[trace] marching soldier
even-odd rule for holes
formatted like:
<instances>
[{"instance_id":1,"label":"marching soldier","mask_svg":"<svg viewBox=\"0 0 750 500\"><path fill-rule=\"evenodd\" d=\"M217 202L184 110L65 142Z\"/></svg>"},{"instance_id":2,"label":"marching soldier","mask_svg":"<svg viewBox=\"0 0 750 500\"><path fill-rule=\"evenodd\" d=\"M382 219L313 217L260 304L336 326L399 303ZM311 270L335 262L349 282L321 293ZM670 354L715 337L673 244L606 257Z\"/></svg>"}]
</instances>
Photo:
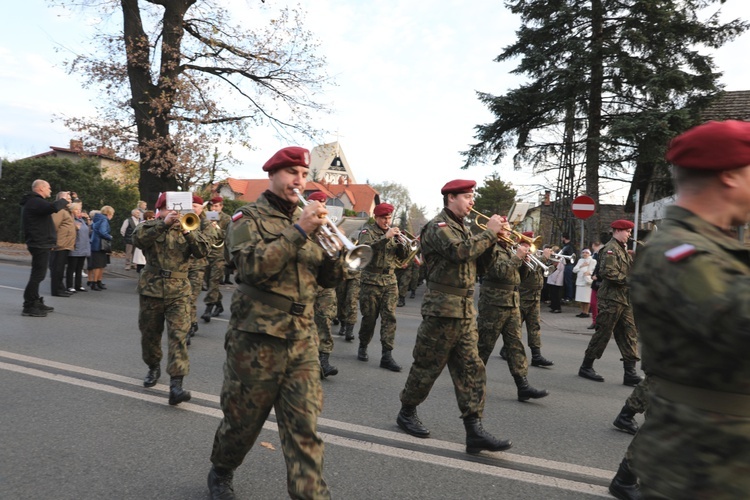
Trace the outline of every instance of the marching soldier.
<instances>
[{"instance_id":1,"label":"marching soldier","mask_svg":"<svg viewBox=\"0 0 750 500\"><path fill-rule=\"evenodd\" d=\"M324 445L317 433L317 420L323 401L316 335L313 323L313 309L318 287L333 288L341 281L344 257L329 256L311 237L326 221L327 210L320 202L312 201L300 210L297 192L303 192L309 170L309 150L299 147L287 147L274 154L263 167L269 177L269 188L256 201L241 208L232 218L225 245L240 282L232 297L231 316L225 342L227 354L221 398L221 406L224 416L215 434L208 483L212 499L234 499L232 475L255 442L270 411L274 407L287 471L288 494L293 498L330 498L330 492L322 474Z\"/></svg>"},{"instance_id":2,"label":"marching soldier","mask_svg":"<svg viewBox=\"0 0 750 500\"><path fill-rule=\"evenodd\" d=\"M359 333L359 341L358 360L368 361L367 347L373 336L378 316L381 322L380 334L382 350L380 367L397 372L401 371L401 366L396 363L392 356L396 330L395 310L398 298L398 284L394 271L397 260L405 258L408 252L406 246L399 243L395 237L400 234L399 228L390 226L394 207L387 203L381 203L374 208L375 222L366 224L360 232L358 240L359 244L369 245L373 251L373 258L361 273L360 306L362 317Z\"/></svg>"},{"instance_id":3,"label":"marching soldier","mask_svg":"<svg viewBox=\"0 0 750 500\"><path fill-rule=\"evenodd\" d=\"M526 324L527 336L527 341L532 353L531 365L535 367L545 367L554 366L553 362L545 358L541 353L541 337L540 314L541 295L545 280L544 270L539 266L521 275L521 281L519 285L521 321ZM551 252L551 248L544 248L541 262L548 264ZM534 239L534 232L522 232L523 236Z\"/></svg>"},{"instance_id":4,"label":"marching soldier","mask_svg":"<svg viewBox=\"0 0 750 500\"><path fill-rule=\"evenodd\" d=\"M434 383L447 364L455 389L458 404L466 431L467 452L474 454L483 450L500 451L511 447L511 441L497 439L483 428L481 421L485 401L486 379L485 366L477 350L477 332L473 294L477 275L476 260L495 245L501 226L500 216L493 216L488 221L486 230L473 237L463 221L474 204L474 181L454 180L442 187L444 210L424 227L421 235L422 251L427 271L427 288L421 308L423 320L419 327L413 352L414 360L404 388L400 395L402 406L397 418L397 425L410 435L426 439L431 434L418 417L416 407L426 399Z\"/></svg>"},{"instance_id":5,"label":"marching soldier","mask_svg":"<svg viewBox=\"0 0 750 500\"><path fill-rule=\"evenodd\" d=\"M207 259L208 264L205 269L207 286L208 290L204 298L206 308L201 317L205 322L210 322L211 318L219 315L224 311L222 300L223 296L220 290L220 284L224 275L226 262L224 256L223 243L227 228L231 220L229 216L223 212L223 198L220 196L216 196L210 199L211 210L219 213L219 221L209 221L213 226L216 233L217 241L211 247Z\"/></svg>"},{"instance_id":6,"label":"marching soldier","mask_svg":"<svg viewBox=\"0 0 750 500\"><path fill-rule=\"evenodd\" d=\"M347 267L344 272L344 279L341 284L337 287L338 315L341 324L338 336L345 336L345 340L349 342L355 339L353 331L354 326L356 323L359 306L358 304L361 286L360 282L361 272L359 269L353 269Z\"/></svg>"},{"instance_id":7,"label":"marching soldier","mask_svg":"<svg viewBox=\"0 0 750 500\"><path fill-rule=\"evenodd\" d=\"M161 210L156 219L139 224L133 234L133 244L142 250L147 263L140 273L137 290L139 294L139 327L141 334L142 358L149 369L144 381L144 387L154 387L160 376L160 362L162 358L161 340L165 321L167 325L168 345L167 372L170 376L169 405L175 405L191 399L190 393L182 388L183 378L189 373L189 360L186 342L190 328L191 286L188 276L191 257L202 258L207 254L209 242L200 230L189 231L181 227L179 211ZM166 204L166 192L156 202L156 209L164 209Z\"/></svg>"}]
</instances>

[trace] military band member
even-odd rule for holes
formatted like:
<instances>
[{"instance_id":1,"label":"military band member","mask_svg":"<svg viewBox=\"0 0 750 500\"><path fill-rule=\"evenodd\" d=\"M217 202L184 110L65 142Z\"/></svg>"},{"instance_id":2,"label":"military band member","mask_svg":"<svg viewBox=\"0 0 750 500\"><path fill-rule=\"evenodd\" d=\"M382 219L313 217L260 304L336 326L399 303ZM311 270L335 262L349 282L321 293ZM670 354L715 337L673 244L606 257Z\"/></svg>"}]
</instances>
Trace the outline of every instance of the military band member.
<instances>
[{"instance_id":1,"label":"military band member","mask_svg":"<svg viewBox=\"0 0 750 500\"><path fill-rule=\"evenodd\" d=\"M528 372L528 362L524 345L521 340L521 320L519 287L521 276L530 272L526 262L529 245L515 245L515 250L510 245L510 226L505 219L497 235L499 239L492 249L480 258L480 265L486 269L482 281L478 306L478 351L480 357L486 365L499 337L502 335L504 348L506 352L508 368L517 386L517 396L519 401L542 398L548 395L547 390L539 390L530 385L527 378Z\"/></svg>"},{"instance_id":2,"label":"military band member","mask_svg":"<svg viewBox=\"0 0 750 500\"><path fill-rule=\"evenodd\" d=\"M500 216L492 216L487 223L487 229L473 237L463 221L474 204L474 181L454 180L442 187L444 210L423 228L421 236L422 251L427 272L427 289L421 307L423 320L418 329L413 355L414 360L404 388L400 395L402 406L397 418L397 425L410 435L425 438L431 434L418 417L416 407L426 399L434 383L447 364L466 431L467 453L477 453L483 450L498 451L510 448L512 442L495 438L482 427L481 419L485 402L486 380L485 366L477 350L477 333L473 293L477 276L476 261L480 256L494 247L501 224Z\"/></svg>"},{"instance_id":3,"label":"military band member","mask_svg":"<svg viewBox=\"0 0 750 500\"><path fill-rule=\"evenodd\" d=\"M638 354L637 333L632 311L629 277L633 258L625 247L634 227L633 222L626 220L616 220L610 224L613 231L612 237L602 248L599 253L599 276L602 280L598 293L598 312L595 331L586 349L583 362L579 370L579 376L602 383L605 379L593 369L594 360L601 358L613 333L622 357L624 369L623 385L634 386L642 381L635 368L636 362L640 360Z\"/></svg>"},{"instance_id":4,"label":"military band member","mask_svg":"<svg viewBox=\"0 0 750 500\"><path fill-rule=\"evenodd\" d=\"M191 286L190 312L191 324L186 341L187 345L191 345L191 337L195 335L198 330L197 315L197 300L200 293L204 277L207 261L205 257L199 258L191 257L190 260L188 276ZM200 225L200 229L205 238L210 243L209 247L217 241L218 237L210 222L206 220L203 210L203 201L201 197L193 194L192 205L192 211L199 217Z\"/></svg>"},{"instance_id":5,"label":"military band member","mask_svg":"<svg viewBox=\"0 0 750 500\"><path fill-rule=\"evenodd\" d=\"M541 295L545 280L544 269L540 266L521 275L521 281L519 285L521 321L526 324L527 336L527 342L532 354L531 365L535 367L543 367L554 366L553 362L545 358L541 352L541 334L540 313ZM551 248L544 248L542 256L539 260L548 266L550 262ZM534 239L534 232L522 232L523 236ZM527 246L527 242L521 244Z\"/></svg>"},{"instance_id":6,"label":"military band member","mask_svg":"<svg viewBox=\"0 0 750 500\"><path fill-rule=\"evenodd\" d=\"M222 302L223 297L220 289L220 285L225 272L225 263L223 243L226 233L227 228L231 220L229 215L223 212L223 198L220 196L215 196L209 200L211 210L218 213L219 221L210 221L216 231L218 240L211 247L207 259L206 274L207 292L204 298L205 310L201 317L206 322L210 322L211 318L220 315L224 310Z\"/></svg>"},{"instance_id":7,"label":"military band member","mask_svg":"<svg viewBox=\"0 0 750 500\"><path fill-rule=\"evenodd\" d=\"M358 240L359 244L369 245L373 251L372 261L361 271L360 308L362 317L358 336L359 340L358 360L368 361L367 348L373 336L378 316L380 316L380 336L382 351L380 367L397 372L401 371L401 366L396 363L392 356L396 330L395 310L398 298L398 284L394 271L397 260L405 258L408 252L406 246L399 243L395 237L400 234L399 228L390 226L394 207L387 203L381 203L374 208L374 223L368 223L361 230Z\"/></svg>"},{"instance_id":8,"label":"military band member","mask_svg":"<svg viewBox=\"0 0 750 500\"><path fill-rule=\"evenodd\" d=\"M225 341L226 359L221 397L221 407L224 415L215 435L211 457L212 468L207 479L212 499L234 499L232 475L254 444L272 408L274 409L287 470L288 494L293 498L330 498L330 492L322 474L324 445L317 433L317 420L323 404L316 334L313 323L313 307L319 286L334 288L342 278L344 258L327 255L312 236L327 220L325 206L313 200L303 208L298 207L299 199L293 190L304 191L309 171L310 155L308 150L300 147L287 147L274 154L263 166L269 177L269 188L254 202L244 206L232 218L225 245L240 282L232 297L231 316Z\"/></svg>"},{"instance_id":9,"label":"military band member","mask_svg":"<svg viewBox=\"0 0 750 500\"><path fill-rule=\"evenodd\" d=\"M164 209L166 205L166 192L156 201L156 209L162 209L156 219L139 224L133 234L133 244L142 250L147 263L140 273L137 290L139 294L139 327L141 335L142 358L149 369L144 381L144 387L153 387L161 375L160 364L162 357L161 339L165 321L167 326L168 344L167 372L170 376L169 405L175 405L191 399L190 393L182 388L183 378L189 371L189 360L186 342L190 327L191 287L188 275L191 258L202 258L207 254L209 243L200 230L190 231L183 229L180 223L180 212Z\"/></svg>"},{"instance_id":10,"label":"military band member","mask_svg":"<svg viewBox=\"0 0 750 500\"><path fill-rule=\"evenodd\" d=\"M340 336L345 336L345 340L349 342L355 339L353 331L354 325L356 324L359 307L359 298L361 286L360 280L361 276L361 270L347 267L344 272L344 278L341 284L337 288L337 304L338 316L341 325L338 334Z\"/></svg>"}]
</instances>

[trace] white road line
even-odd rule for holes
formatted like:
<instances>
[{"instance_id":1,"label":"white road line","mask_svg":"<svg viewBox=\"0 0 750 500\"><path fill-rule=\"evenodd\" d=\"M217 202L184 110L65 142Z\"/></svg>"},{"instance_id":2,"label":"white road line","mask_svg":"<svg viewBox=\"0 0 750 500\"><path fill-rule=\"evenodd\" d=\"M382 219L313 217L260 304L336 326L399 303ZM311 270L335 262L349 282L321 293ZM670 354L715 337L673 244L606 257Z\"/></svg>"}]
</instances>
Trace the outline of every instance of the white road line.
<instances>
[{"instance_id":1,"label":"white road line","mask_svg":"<svg viewBox=\"0 0 750 500\"><path fill-rule=\"evenodd\" d=\"M451 468L464 470L594 495L609 496L605 487L579 482L456 459L348 438L320 432L325 442L354 449L421 462L441 465ZM0 362L0 369L60 382L162 405L167 403L165 395L156 395L150 392L156 389L166 393L169 387L160 383L148 392L137 392L99 383L12 364ZM319 418L319 425L371 436L443 450L465 452L465 447L456 443L432 439L420 439L400 433L362 426L329 419ZM489 454L510 462L605 479L613 477L611 471L502 452ZM4 351L0 351L0 356L10 359L137 386L142 384L141 380L100 371ZM184 402L175 408L222 419L222 410ZM220 398L213 395L191 391L195 399L218 403ZM277 425L272 422L266 422L263 429L277 431Z\"/></svg>"}]
</instances>

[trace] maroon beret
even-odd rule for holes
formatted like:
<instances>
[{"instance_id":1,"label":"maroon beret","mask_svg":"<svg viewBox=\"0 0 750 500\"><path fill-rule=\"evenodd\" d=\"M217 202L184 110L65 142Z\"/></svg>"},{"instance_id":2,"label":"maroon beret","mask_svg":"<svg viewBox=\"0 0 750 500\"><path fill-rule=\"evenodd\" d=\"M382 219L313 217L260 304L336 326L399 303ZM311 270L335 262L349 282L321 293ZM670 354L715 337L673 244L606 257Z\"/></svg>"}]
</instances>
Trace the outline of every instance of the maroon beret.
<instances>
[{"instance_id":1,"label":"maroon beret","mask_svg":"<svg viewBox=\"0 0 750 500\"><path fill-rule=\"evenodd\" d=\"M627 220L619 219L621 220L616 220L611 223L610 227L614 229L625 230L634 228L634 223L628 220Z\"/></svg>"},{"instance_id":2,"label":"maroon beret","mask_svg":"<svg viewBox=\"0 0 750 500\"><path fill-rule=\"evenodd\" d=\"M312 193L307 197L307 200L312 201L318 201L325 204L327 197L325 193L321 191L316 191Z\"/></svg>"},{"instance_id":3,"label":"maroon beret","mask_svg":"<svg viewBox=\"0 0 750 500\"><path fill-rule=\"evenodd\" d=\"M158 210L166 206L166 192L163 192L158 198L155 205L155 209Z\"/></svg>"},{"instance_id":4,"label":"maroon beret","mask_svg":"<svg viewBox=\"0 0 750 500\"><path fill-rule=\"evenodd\" d=\"M374 209L373 213L375 217L390 215L394 210L394 206L388 203L379 203Z\"/></svg>"},{"instance_id":5,"label":"maroon beret","mask_svg":"<svg viewBox=\"0 0 750 500\"><path fill-rule=\"evenodd\" d=\"M202 205L203 204L203 200L200 196L196 195L193 195L192 198L192 203L194 204L198 204Z\"/></svg>"},{"instance_id":6,"label":"maroon beret","mask_svg":"<svg viewBox=\"0 0 750 500\"><path fill-rule=\"evenodd\" d=\"M441 194L445 195L450 194L455 194L468 193L472 192L476 185L476 182L472 180L464 180L456 179L445 184L441 190Z\"/></svg>"},{"instance_id":7,"label":"maroon beret","mask_svg":"<svg viewBox=\"0 0 750 500\"><path fill-rule=\"evenodd\" d=\"M522 235L529 238L534 238L534 232L532 231L525 231L527 232L522 232Z\"/></svg>"},{"instance_id":8,"label":"maroon beret","mask_svg":"<svg viewBox=\"0 0 750 500\"><path fill-rule=\"evenodd\" d=\"M310 161L310 154L307 149L300 147L293 146L284 148L275 153L262 167L264 171L270 172L282 168L297 166L309 167Z\"/></svg>"},{"instance_id":9,"label":"maroon beret","mask_svg":"<svg viewBox=\"0 0 750 500\"><path fill-rule=\"evenodd\" d=\"M212 197L209 201L213 204L219 203L223 203L223 197L219 196L214 196L216 197Z\"/></svg>"},{"instance_id":10,"label":"maroon beret","mask_svg":"<svg viewBox=\"0 0 750 500\"><path fill-rule=\"evenodd\" d=\"M726 121L711 121L693 128L674 138L670 143L666 156L667 161L682 168L690 169L722 171L739 168L750 165L750 122L728 120Z\"/></svg>"}]
</instances>

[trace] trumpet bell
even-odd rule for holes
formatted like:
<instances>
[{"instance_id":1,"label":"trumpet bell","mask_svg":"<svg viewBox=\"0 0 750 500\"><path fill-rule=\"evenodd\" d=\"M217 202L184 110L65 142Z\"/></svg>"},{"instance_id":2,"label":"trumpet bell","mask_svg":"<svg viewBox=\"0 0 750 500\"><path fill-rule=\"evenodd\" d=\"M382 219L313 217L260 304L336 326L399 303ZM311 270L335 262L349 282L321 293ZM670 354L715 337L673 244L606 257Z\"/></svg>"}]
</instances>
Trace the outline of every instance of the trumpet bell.
<instances>
[{"instance_id":1,"label":"trumpet bell","mask_svg":"<svg viewBox=\"0 0 750 500\"><path fill-rule=\"evenodd\" d=\"M350 269L354 270L361 269L367 266L372 259L373 255L371 247L364 245L359 245L346 254L345 259L345 263Z\"/></svg>"},{"instance_id":2,"label":"trumpet bell","mask_svg":"<svg viewBox=\"0 0 750 500\"><path fill-rule=\"evenodd\" d=\"M189 212L182 215L179 220L181 226L184 231L194 231L200 227L200 219L198 215L192 212Z\"/></svg>"}]
</instances>

